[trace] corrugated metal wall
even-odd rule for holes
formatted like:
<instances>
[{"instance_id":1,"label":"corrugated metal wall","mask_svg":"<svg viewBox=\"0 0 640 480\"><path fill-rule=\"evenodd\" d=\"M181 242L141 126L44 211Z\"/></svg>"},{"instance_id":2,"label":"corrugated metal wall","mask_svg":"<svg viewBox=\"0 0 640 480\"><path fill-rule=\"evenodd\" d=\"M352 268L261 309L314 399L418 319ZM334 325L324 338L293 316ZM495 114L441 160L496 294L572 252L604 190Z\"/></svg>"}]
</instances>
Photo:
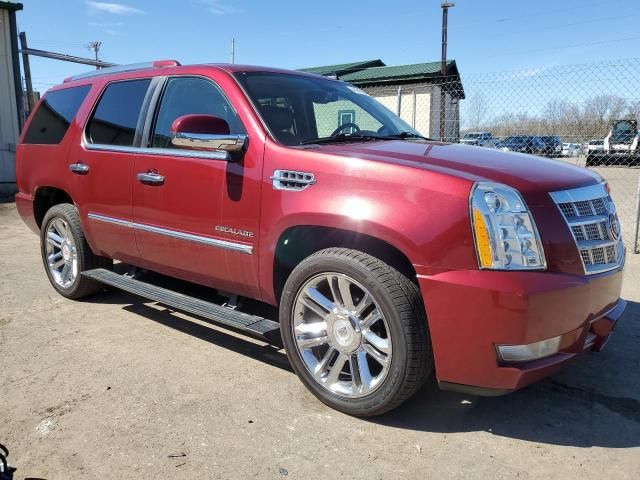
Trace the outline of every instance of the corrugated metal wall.
<instances>
[{"instance_id":1,"label":"corrugated metal wall","mask_svg":"<svg viewBox=\"0 0 640 480\"><path fill-rule=\"evenodd\" d=\"M11 50L10 21L10 13L5 10L0 10L0 195L7 195L15 192L15 148L19 134L18 117L16 101Z\"/></svg>"}]
</instances>

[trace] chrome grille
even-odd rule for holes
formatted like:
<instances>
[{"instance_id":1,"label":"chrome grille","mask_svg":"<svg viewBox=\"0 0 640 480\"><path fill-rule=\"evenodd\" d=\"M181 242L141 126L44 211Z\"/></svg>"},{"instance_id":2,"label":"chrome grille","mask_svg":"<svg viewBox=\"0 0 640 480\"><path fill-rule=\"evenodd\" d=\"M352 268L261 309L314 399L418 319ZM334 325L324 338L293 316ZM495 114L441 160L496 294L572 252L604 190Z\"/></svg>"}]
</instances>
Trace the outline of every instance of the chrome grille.
<instances>
[{"instance_id":1,"label":"chrome grille","mask_svg":"<svg viewBox=\"0 0 640 480\"><path fill-rule=\"evenodd\" d=\"M560 203L559 206L564 216L568 218L571 217L577 216L573 203Z\"/></svg>"},{"instance_id":2,"label":"chrome grille","mask_svg":"<svg viewBox=\"0 0 640 480\"><path fill-rule=\"evenodd\" d=\"M595 211L596 215L606 215L608 212L607 203L604 198L598 198L600 199L596 199L592 200L592 204ZM607 200L611 201L611 199L607 197Z\"/></svg>"},{"instance_id":3,"label":"chrome grille","mask_svg":"<svg viewBox=\"0 0 640 480\"><path fill-rule=\"evenodd\" d=\"M592 204L590 201L579 201L574 204L575 208L577 211L579 216L586 216L593 215L594 209L593 211Z\"/></svg>"},{"instance_id":4,"label":"chrome grille","mask_svg":"<svg viewBox=\"0 0 640 480\"><path fill-rule=\"evenodd\" d=\"M615 205L602 184L565 191L555 192L550 194L558 206L574 237L586 274L598 273L616 268L624 262L624 247L619 234L619 222L617 218ZM612 228L612 221L617 224L618 229Z\"/></svg>"},{"instance_id":5,"label":"chrome grille","mask_svg":"<svg viewBox=\"0 0 640 480\"><path fill-rule=\"evenodd\" d=\"M602 222L590 223L572 226L571 229L577 241L590 240L611 240L608 230L607 222L603 221Z\"/></svg>"}]
</instances>

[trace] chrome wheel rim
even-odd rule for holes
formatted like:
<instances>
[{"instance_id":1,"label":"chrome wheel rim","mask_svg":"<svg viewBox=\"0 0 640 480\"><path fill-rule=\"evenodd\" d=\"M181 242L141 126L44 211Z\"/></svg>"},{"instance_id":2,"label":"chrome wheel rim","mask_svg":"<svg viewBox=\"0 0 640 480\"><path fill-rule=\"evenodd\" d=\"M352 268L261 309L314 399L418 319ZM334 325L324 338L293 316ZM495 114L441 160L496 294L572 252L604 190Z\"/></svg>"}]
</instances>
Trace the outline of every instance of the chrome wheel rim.
<instances>
[{"instance_id":1,"label":"chrome wheel rim","mask_svg":"<svg viewBox=\"0 0 640 480\"><path fill-rule=\"evenodd\" d=\"M63 288L69 288L73 285L78 273L78 255L75 241L68 224L64 219L57 217L50 220L46 228L45 246L46 260L50 274L57 285Z\"/></svg>"},{"instance_id":2,"label":"chrome wheel rim","mask_svg":"<svg viewBox=\"0 0 640 480\"><path fill-rule=\"evenodd\" d=\"M299 290L293 306L291 327L297 353L314 380L325 389L335 394L350 398L357 398L371 394L382 385L388 374L392 358L392 344L390 330L381 309L367 289L349 276L340 273L328 272L311 277Z\"/></svg>"}]
</instances>

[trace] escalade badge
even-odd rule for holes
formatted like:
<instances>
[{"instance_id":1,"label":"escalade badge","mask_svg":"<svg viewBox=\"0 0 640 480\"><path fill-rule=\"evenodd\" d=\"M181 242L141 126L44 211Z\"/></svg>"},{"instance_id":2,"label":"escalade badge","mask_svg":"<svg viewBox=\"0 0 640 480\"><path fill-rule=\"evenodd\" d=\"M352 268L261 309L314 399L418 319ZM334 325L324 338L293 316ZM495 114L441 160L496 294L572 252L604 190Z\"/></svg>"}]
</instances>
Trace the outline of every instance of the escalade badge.
<instances>
[{"instance_id":1,"label":"escalade badge","mask_svg":"<svg viewBox=\"0 0 640 480\"><path fill-rule=\"evenodd\" d=\"M244 237L251 238L254 236L254 232L234 228L220 225L215 226L216 231Z\"/></svg>"}]
</instances>

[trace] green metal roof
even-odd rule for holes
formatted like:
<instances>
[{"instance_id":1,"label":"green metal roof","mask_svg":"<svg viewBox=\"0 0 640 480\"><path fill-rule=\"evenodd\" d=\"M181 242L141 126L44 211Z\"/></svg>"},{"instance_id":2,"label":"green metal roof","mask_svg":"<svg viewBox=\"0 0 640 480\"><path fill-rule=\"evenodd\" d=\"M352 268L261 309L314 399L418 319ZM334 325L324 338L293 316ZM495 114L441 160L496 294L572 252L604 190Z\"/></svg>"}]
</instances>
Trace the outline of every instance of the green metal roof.
<instances>
[{"instance_id":1,"label":"green metal roof","mask_svg":"<svg viewBox=\"0 0 640 480\"><path fill-rule=\"evenodd\" d=\"M440 76L441 61L395 66L387 66L380 60L364 61L302 69L302 71L322 75L335 75L341 80L359 86L386 85L413 83L427 80L432 84ZM455 97L463 99L465 96L457 66L455 60L448 60L447 65L447 88Z\"/></svg>"},{"instance_id":2,"label":"green metal roof","mask_svg":"<svg viewBox=\"0 0 640 480\"><path fill-rule=\"evenodd\" d=\"M352 83L378 83L386 81L392 81L413 79L417 79L436 76L440 76L441 62L430 62L424 63L395 66L386 66L367 68L340 76L341 80ZM454 60L447 61L447 74L452 75L457 73L457 68Z\"/></svg>"},{"instance_id":3,"label":"green metal roof","mask_svg":"<svg viewBox=\"0 0 640 480\"><path fill-rule=\"evenodd\" d=\"M375 60L371 60L354 62L341 64L331 65L300 69L300 70L308 73L312 73L320 75L328 75L335 74L339 76L345 74L354 72L371 67L378 67L386 65L381 60L377 59Z\"/></svg>"}]
</instances>

